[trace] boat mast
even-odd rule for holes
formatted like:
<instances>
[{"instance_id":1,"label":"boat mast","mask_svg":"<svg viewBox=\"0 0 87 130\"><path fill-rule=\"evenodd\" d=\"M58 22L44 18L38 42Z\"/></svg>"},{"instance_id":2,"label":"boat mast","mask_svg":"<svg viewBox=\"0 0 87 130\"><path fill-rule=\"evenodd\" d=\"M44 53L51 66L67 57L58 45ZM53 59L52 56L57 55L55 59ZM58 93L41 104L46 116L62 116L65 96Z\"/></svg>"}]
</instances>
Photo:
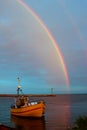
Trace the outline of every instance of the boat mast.
<instances>
[{"instance_id":1,"label":"boat mast","mask_svg":"<svg viewBox=\"0 0 87 130\"><path fill-rule=\"evenodd\" d=\"M20 77L16 78L18 79L18 85L17 90L17 94L19 97L19 92L21 87L20 84Z\"/></svg>"},{"instance_id":2,"label":"boat mast","mask_svg":"<svg viewBox=\"0 0 87 130\"><path fill-rule=\"evenodd\" d=\"M18 79L18 85L17 90L17 94L19 97L19 92L21 92L23 96L23 93L20 85L20 77L16 78Z\"/></svg>"},{"instance_id":3,"label":"boat mast","mask_svg":"<svg viewBox=\"0 0 87 130\"><path fill-rule=\"evenodd\" d=\"M20 77L16 78L18 79L18 86L20 86Z\"/></svg>"}]
</instances>

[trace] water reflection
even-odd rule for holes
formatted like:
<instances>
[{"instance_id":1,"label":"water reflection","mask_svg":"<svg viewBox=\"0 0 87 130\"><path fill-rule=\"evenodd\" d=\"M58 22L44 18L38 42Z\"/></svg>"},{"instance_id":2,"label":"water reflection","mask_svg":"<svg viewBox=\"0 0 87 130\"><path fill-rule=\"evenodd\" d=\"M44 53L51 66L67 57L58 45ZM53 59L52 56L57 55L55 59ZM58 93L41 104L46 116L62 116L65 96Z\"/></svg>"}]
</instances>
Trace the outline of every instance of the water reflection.
<instances>
[{"instance_id":1,"label":"water reflection","mask_svg":"<svg viewBox=\"0 0 87 130\"><path fill-rule=\"evenodd\" d=\"M11 116L11 120L14 124L14 125L17 130L21 129L19 130L45 130L45 121L44 117L40 119L39 117L39 119L31 118L20 118L13 116Z\"/></svg>"},{"instance_id":2,"label":"water reflection","mask_svg":"<svg viewBox=\"0 0 87 130\"><path fill-rule=\"evenodd\" d=\"M46 114L46 119L45 117L46 123L46 130L67 130L69 128L70 124L71 111L70 110L71 105L70 103L70 99L69 95L67 96L57 95L59 96L57 96L53 98L49 98L49 100L47 99Z\"/></svg>"}]
</instances>

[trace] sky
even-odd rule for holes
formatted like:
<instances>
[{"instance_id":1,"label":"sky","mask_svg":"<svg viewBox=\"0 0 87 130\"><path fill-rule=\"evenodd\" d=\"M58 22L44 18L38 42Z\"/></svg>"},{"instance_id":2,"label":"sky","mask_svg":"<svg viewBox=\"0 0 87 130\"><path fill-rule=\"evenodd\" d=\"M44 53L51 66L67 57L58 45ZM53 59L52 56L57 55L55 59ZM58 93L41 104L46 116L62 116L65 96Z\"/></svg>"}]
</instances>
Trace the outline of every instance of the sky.
<instances>
[{"instance_id":1,"label":"sky","mask_svg":"<svg viewBox=\"0 0 87 130\"><path fill-rule=\"evenodd\" d=\"M17 92L18 81L17 79L20 75L20 84L25 94L48 94L52 92L53 89L53 93L61 94L62 93L87 93L87 68L86 70L87 62L87 12L86 4L87 6L87 0L4 0L0 2L0 94L13 94Z\"/></svg>"}]
</instances>

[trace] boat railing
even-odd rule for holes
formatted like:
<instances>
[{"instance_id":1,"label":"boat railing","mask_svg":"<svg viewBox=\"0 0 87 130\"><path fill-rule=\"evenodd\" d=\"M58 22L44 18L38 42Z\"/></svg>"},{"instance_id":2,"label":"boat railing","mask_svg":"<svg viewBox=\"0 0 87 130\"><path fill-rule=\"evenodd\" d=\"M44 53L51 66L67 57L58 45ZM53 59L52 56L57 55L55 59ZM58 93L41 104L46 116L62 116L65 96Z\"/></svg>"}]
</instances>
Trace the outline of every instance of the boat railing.
<instances>
[{"instance_id":1,"label":"boat railing","mask_svg":"<svg viewBox=\"0 0 87 130\"><path fill-rule=\"evenodd\" d=\"M29 106L32 105L40 104L41 102L45 104L45 102L41 100L42 101L32 101L28 103Z\"/></svg>"}]
</instances>

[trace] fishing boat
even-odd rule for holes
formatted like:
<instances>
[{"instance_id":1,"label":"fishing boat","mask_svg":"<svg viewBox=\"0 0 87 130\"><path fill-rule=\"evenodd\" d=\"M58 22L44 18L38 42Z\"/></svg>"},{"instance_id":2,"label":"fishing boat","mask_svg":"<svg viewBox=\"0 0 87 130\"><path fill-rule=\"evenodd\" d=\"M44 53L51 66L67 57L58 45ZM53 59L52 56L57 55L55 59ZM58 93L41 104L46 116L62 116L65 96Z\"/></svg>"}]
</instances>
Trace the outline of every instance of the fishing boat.
<instances>
[{"instance_id":1,"label":"fishing boat","mask_svg":"<svg viewBox=\"0 0 87 130\"><path fill-rule=\"evenodd\" d=\"M23 94L20 84L20 79L18 76L18 80L17 95L13 105L11 105L11 110L10 108L11 115L19 117L43 117L45 112L45 102L41 100L42 101L29 101L29 97L27 97Z\"/></svg>"}]
</instances>

